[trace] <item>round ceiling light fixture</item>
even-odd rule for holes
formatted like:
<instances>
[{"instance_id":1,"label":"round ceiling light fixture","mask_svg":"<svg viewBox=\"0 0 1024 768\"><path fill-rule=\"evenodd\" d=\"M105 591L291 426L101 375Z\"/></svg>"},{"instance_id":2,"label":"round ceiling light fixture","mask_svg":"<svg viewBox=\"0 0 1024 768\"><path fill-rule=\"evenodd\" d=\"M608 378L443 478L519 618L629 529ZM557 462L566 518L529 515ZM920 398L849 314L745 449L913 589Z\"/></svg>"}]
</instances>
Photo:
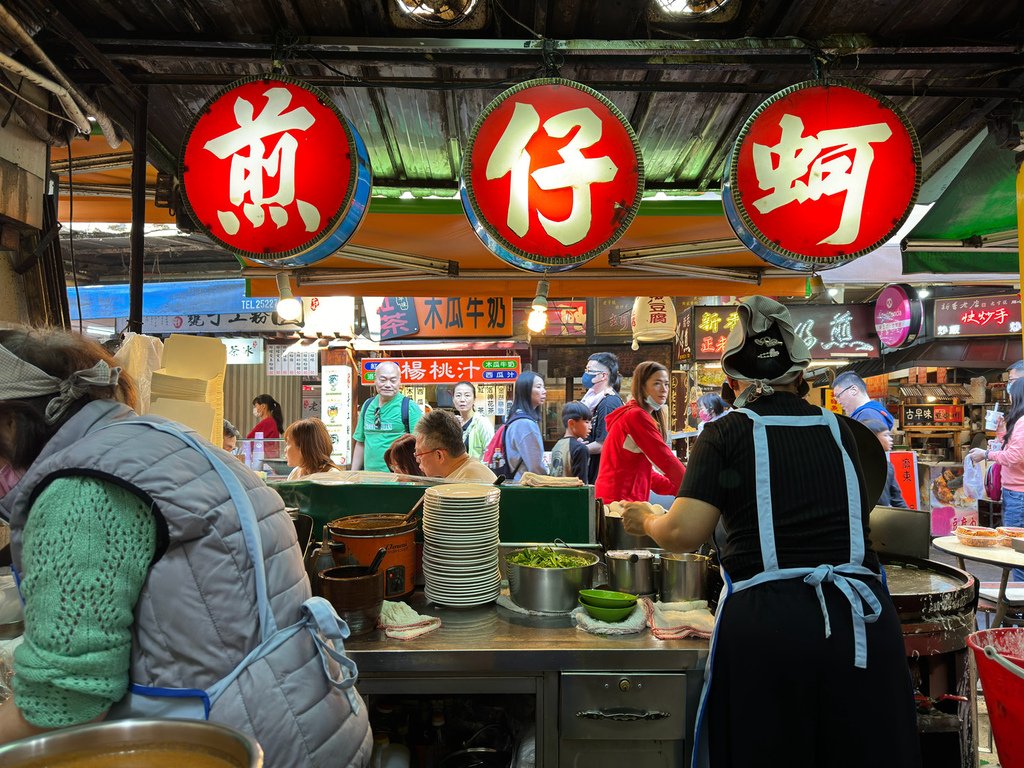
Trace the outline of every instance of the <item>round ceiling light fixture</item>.
<instances>
[{"instance_id":1,"label":"round ceiling light fixture","mask_svg":"<svg viewBox=\"0 0 1024 768\"><path fill-rule=\"evenodd\" d=\"M454 25L465 19L470 15L479 0L395 0L395 4L398 10L415 20L427 26L441 27Z\"/></svg>"}]
</instances>

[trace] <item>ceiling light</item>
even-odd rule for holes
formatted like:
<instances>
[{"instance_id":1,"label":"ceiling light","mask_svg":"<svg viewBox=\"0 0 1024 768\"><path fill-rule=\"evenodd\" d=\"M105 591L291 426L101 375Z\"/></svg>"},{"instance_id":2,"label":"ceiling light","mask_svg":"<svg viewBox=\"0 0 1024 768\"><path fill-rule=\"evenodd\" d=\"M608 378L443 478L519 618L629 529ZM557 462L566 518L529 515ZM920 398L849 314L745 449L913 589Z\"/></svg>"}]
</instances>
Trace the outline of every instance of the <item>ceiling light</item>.
<instances>
[{"instance_id":1,"label":"ceiling light","mask_svg":"<svg viewBox=\"0 0 1024 768\"><path fill-rule=\"evenodd\" d=\"M917 291L919 299L924 299L930 295L930 291L926 288L922 288Z\"/></svg>"},{"instance_id":2,"label":"ceiling light","mask_svg":"<svg viewBox=\"0 0 1024 768\"><path fill-rule=\"evenodd\" d=\"M276 305L275 310L280 320L285 323L298 323L302 317L302 306L301 301L293 296L287 272L279 272L276 276L279 294L279 299Z\"/></svg>"},{"instance_id":3,"label":"ceiling light","mask_svg":"<svg viewBox=\"0 0 1024 768\"><path fill-rule=\"evenodd\" d=\"M708 15L718 11L728 4L729 0L653 0L655 5L664 13L690 17L696 17Z\"/></svg>"},{"instance_id":4,"label":"ceiling light","mask_svg":"<svg viewBox=\"0 0 1024 768\"><path fill-rule=\"evenodd\" d=\"M933 395L929 395L925 398L927 402L934 402L938 399Z\"/></svg>"},{"instance_id":5,"label":"ceiling light","mask_svg":"<svg viewBox=\"0 0 1024 768\"><path fill-rule=\"evenodd\" d=\"M538 280L537 293L532 303L532 310L535 312L546 312L548 305L547 299L549 288L549 283L545 280Z\"/></svg>"},{"instance_id":6,"label":"ceiling light","mask_svg":"<svg viewBox=\"0 0 1024 768\"><path fill-rule=\"evenodd\" d=\"M539 333L543 332L547 325L548 318L546 309L538 309L534 308L530 313L527 320L527 328L533 333Z\"/></svg>"},{"instance_id":7,"label":"ceiling light","mask_svg":"<svg viewBox=\"0 0 1024 768\"><path fill-rule=\"evenodd\" d=\"M835 298L839 293L839 289L834 287L830 288L829 288L827 292L829 297Z\"/></svg>"}]
</instances>

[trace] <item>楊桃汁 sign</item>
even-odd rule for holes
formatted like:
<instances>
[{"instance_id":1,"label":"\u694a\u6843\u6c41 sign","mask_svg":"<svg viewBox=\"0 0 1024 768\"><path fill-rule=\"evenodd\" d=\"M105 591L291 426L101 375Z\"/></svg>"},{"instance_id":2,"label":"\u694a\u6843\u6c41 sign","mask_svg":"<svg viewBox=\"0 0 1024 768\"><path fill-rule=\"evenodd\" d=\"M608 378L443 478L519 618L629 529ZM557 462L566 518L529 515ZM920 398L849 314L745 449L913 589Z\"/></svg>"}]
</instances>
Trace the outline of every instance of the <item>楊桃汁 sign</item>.
<instances>
[{"instance_id":1,"label":"\u694a\u6843\u6c41 sign","mask_svg":"<svg viewBox=\"0 0 1024 768\"><path fill-rule=\"evenodd\" d=\"M374 382L376 368L383 362L395 363L399 368L402 385L423 385L454 384L464 381L476 384L514 384L521 370L521 360L518 356L490 357L399 358L364 358L361 363L361 384L368 385Z\"/></svg>"}]
</instances>

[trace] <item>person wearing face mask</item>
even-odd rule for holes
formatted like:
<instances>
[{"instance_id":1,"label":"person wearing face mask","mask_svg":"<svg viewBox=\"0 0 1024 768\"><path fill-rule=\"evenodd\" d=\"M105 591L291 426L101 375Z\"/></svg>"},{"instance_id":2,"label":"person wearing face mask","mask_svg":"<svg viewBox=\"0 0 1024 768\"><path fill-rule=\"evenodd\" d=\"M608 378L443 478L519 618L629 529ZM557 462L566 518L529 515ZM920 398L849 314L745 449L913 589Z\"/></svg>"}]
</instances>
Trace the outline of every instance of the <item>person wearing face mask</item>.
<instances>
[{"instance_id":1,"label":"person wearing face mask","mask_svg":"<svg viewBox=\"0 0 1024 768\"><path fill-rule=\"evenodd\" d=\"M669 375L665 366L653 361L639 363L633 374L630 402L608 415L608 431L602 453L603 458L597 479L595 493L606 504L616 501L648 501L652 490L659 495L675 495L678 491L686 469L668 446L669 426L666 406L669 390Z\"/></svg>"},{"instance_id":2,"label":"person wearing face mask","mask_svg":"<svg viewBox=\"0 0 1024 768\"><path fill-rule=\"evenodd\" d=\"M253 416L257 419L257 423L247 435L247 439L256 439L260 433L263 439L270 441L280 438L284 430L284 424L281 406L270 394L262 394L255 397L252 402L253 410ZM264 445L264 457L269 458L278 458L279 454L278 442L269 442Z\"/></svg>"},{"instance_id":3,"label":"person wearing face mask","mask_svg":"<svg viewBox=\"0 0 1024 768\"><path fill-rule=\"evenodd\" d=\"M452 397L454 406L461 424L464 445L469 455L478 460L482 458L484 452L494 433L494 428L490 420L475 412L474 408L476 392L474 385L466 380L455 384Z\"/></svg>"},{"instance_id":4,"label":"person wearing face mask","mask_svg":"<svg viewBox=\"0 0 1024 768\"><path fill-rule=\"evenodd\" d=\"M624 404L618 392L621 381L618 359L613 353L600 352L590 355L582 377L582 384L588 390L580 400L593 412L591 432L584 442L590 455L588 483L595 484L598 476L603 446L608 433L608 415Z\"/></svg>"}]
</instances>

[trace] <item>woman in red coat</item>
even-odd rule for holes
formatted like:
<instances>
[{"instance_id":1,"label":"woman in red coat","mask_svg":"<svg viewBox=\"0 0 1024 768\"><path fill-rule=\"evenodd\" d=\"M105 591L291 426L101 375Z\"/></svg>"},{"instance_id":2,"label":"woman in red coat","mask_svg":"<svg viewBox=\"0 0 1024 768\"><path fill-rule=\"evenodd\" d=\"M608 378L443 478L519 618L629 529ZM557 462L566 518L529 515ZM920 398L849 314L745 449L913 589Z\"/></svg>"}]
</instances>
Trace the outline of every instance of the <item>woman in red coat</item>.
<instances>
[{"instance_id":1,"label":"woman in red coat","mask_svg":"<svg viewBox=\"0 0 1024 768\"><path fill-rule=\"evenodd\" d=\"M602 459L596 483L596 495L607 504L616 501L648 501L652 490L657 494L675 496L678 492L685 469L668 445L669 431L667 408L670 381L667 369L657 362L648 361L638 364L633 375L630 402L610 413L607 418L608 432L602 451Z\"/></svg>"}]
</instances>

